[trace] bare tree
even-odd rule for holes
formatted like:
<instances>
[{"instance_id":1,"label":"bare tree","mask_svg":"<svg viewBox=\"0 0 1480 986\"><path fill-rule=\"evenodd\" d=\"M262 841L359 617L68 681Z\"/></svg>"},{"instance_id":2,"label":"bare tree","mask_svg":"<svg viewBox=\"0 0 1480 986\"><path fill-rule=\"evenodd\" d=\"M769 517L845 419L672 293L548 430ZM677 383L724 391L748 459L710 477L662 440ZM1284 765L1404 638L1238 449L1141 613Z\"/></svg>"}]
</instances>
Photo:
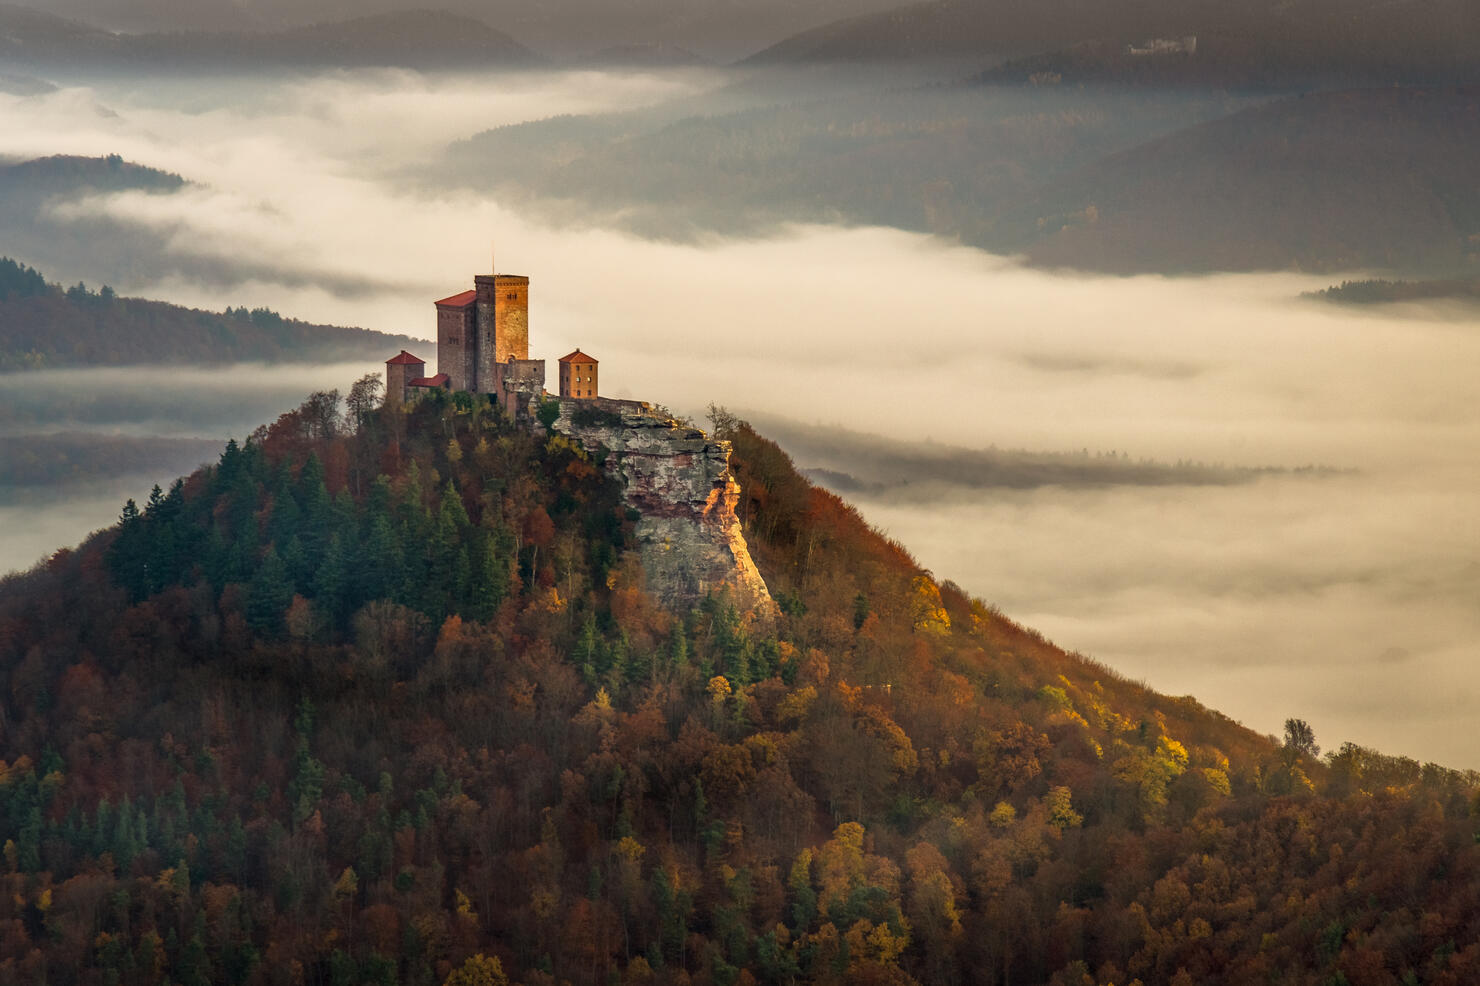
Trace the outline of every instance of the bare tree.
<instances>
[{"instance_id":1,"label":"bare tree","mask_svg":"<svg viewBox=\"0 0 1480 986\"><path fill-rule=\"evenodd\" d=\"M380 374L371 372L361 377L351 386L346 402L347 411L356 430L360 428L366 416L381 405L383 382Z\"/></svg>"},{"instance_id":2,"label":"bare tree","mask_svg":"<svg viewBox=\"0 0 1480 986\"><path fill-rule=\"evenodd\" d=\"M336 436L340 429L340 407L341 397L338 389L326 391L313 392L299 408L307 438L328 438Z\"/></svg>"},{"instance_id":3,"label":"bare tree","mask_svg":"<svg viewBox=\"0 0 1480 986\"><path fill-rule=\"evenodd\" d=\"M1282 756L1288 766L1292 766L1303 757L1315 758L1319 757L1320 749L1315 740L1313 729L1303 720L1294 718L1286 719L1284 741Z\"/></svg>"}]
</instances>

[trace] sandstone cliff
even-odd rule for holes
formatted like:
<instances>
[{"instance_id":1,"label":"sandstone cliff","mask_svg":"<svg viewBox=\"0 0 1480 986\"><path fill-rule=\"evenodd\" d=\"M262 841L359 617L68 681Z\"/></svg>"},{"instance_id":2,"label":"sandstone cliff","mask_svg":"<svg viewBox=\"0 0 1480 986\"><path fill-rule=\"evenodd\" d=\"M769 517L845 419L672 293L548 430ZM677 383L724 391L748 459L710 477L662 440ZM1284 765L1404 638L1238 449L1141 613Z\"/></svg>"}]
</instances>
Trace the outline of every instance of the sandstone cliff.
<instances>
[{"instance_id":1,"label":"sandstone cliff","mask_svg":"<svg viewBox=\"0 0 1480 986\"><path fill-rule=\"evenodd\" d=\"M626 501L640 516L635 528L650 592L669 603L693 604L710 591L728 588L737 607L762 617L769 616L775 605L750 555L735 509L740 490L729 470L730 443L710 439L703 431L680 424L644 403L606 399L586 400L547 398L560 402L560 414L552 429L575 440L592 453L623 486Z\"/></svg>"}]
</instances>

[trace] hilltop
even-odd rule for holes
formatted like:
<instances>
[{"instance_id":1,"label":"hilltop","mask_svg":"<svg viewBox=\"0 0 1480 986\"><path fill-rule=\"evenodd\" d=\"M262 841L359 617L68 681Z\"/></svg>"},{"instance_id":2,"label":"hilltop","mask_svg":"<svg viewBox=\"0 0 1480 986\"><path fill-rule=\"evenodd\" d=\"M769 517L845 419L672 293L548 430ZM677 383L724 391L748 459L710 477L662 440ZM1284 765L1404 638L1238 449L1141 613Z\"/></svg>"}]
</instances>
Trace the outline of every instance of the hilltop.
<instances>
[{"instance_id":1,"label":"hilltop","mask_svg":"<svg viewBox=\"0 0 1480 986\"><path fill-rule=\"evenodd\" d=\"M249 311L245 307L214 313L156 301L118 296L106 285L95 291L80 283L67 288L48 282L36 269L0 257L0 372L70 366L213 365L236 362L329 362L354 359L379 359L386 350L415 345L422 340L360 328L320 325L289 318L263 307Z\"/></svg>"},{"instance_id":2,"label":"hilltop","mask_svg":"<svg viewBox=\"0 0 1480 986\"><path fill-rule=\"evenodd\" d=\"M1284 743L1254 734L1189 698L1163 697L1049 641L923 569L837 497L808 483L776 445L719 409L711 439L738 484L733 511L776 610L764 613L721 591L682 603L648 591L636 532L661 502L623 500L620 462L584 445L580 429L616 425L567 401L538 421L511 422L479 397L435 391L401 411L372 407L361 390L348 412L321 393L141 507L127 503L119 525L0 585L0 707L7 762L0 766L0 818L5 832L0 977L83 982L604 983L1245 983L1278 973L1293 982L1470 981L1480 961L1480 875L1474 845L1476 777L1344 745L1323 760L1307 727L1292 719Z\"/></svg>"}]
</instances>

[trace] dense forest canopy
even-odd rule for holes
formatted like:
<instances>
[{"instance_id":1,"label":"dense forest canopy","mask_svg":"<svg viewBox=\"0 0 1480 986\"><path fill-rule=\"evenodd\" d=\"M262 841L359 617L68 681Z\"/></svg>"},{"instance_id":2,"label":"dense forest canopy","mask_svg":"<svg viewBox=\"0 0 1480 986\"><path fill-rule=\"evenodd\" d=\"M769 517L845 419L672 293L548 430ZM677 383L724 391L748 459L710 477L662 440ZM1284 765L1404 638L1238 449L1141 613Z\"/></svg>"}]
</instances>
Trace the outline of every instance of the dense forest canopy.
<instances>
[{"instance_id":1,"label":"dense forest canopy","mask_svg":"<svg viewBox=\"0 0 1480 986\"><path fill-rule=\"evenodd\" d=\"M322 393L222 453L216 464L124 508L118 526L0 585L0 833L0 980L56 984L877 983L1470 983L1480 970L1480 894L1474 777L1346 745L1324 756L1306 725L1292 718L1283 742L1256 735L1189 699L1160 696L1050 642L925 571L835 496L809 484L777 446L718 409L714 430L732 442L747 540L780 610L772 619L741 612L723 595L676 613L646 593L620 491L597 458L566 438L507 423L492 406L462 393L400 410L377 408L373 376L348 394Z\"/></svg>"}]
</instances>

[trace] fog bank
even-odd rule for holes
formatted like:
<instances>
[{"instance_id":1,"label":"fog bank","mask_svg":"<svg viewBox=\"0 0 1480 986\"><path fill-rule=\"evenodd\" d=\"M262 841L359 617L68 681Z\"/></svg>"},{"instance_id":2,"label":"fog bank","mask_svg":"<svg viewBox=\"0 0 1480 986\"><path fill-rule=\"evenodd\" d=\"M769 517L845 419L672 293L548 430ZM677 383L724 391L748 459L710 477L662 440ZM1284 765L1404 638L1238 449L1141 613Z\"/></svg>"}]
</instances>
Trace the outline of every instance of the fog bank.
<instances>
[{"instance_id":1,"label":"fog bank","mask_svg":"<svg viewBox=\"0 0 1480 986\"><path fill-rule=\"evenodd\" d=\"M1334 466L1339 474L1273 474L1217 484L1171 475L1166 482L947 483L935 488L857 493L864 515L917 552L922 563L1054 638L1168 692L1189 693L1261 730L1276 732L1287 715L1307 718L1328 749L1350 739L1457 766L1480 766L1458 716L1480 693L1480 466L1480 409L1472 395L1480 328L1473 319L1419 320L1402 311L1360 314L1295 299L1330 280L1293 274L1172 279L1083 277L1030 270L1009 259L894 230L798 225L761 239L658 243L594 225L550 228L474 191L414 190L385 178L494 119L523 119L692 91L694 76L555 74L516 90L360 72L282 84L253 96L78 90L0 99L0 154L111 153L180 173L198 184L175 196L123 194L55 204L57 224L105 218L183 258L206 259L229 275L203 281L185 264L113 285L121 290L204 307L263 304L297 317L430 336L434 299L464 289L496 248L499 268L531 275L531 349L550 360L578 346L600 359L609 394L653 400L698 416L711 401L741 413L922 443L1231 467ZM14 427L36 429L35 386L79 394L78 416L97 426L164 434L240 434L323 385L346 387L356 374L295 377L274 368L218 388L216 378L171 374L148 396L61 376L13 385ZM799 464L868 475L868 441L820 454L796 440ZM94 283L113 275L76 267L47 273Z\"/></svg>"}]
</instances>

